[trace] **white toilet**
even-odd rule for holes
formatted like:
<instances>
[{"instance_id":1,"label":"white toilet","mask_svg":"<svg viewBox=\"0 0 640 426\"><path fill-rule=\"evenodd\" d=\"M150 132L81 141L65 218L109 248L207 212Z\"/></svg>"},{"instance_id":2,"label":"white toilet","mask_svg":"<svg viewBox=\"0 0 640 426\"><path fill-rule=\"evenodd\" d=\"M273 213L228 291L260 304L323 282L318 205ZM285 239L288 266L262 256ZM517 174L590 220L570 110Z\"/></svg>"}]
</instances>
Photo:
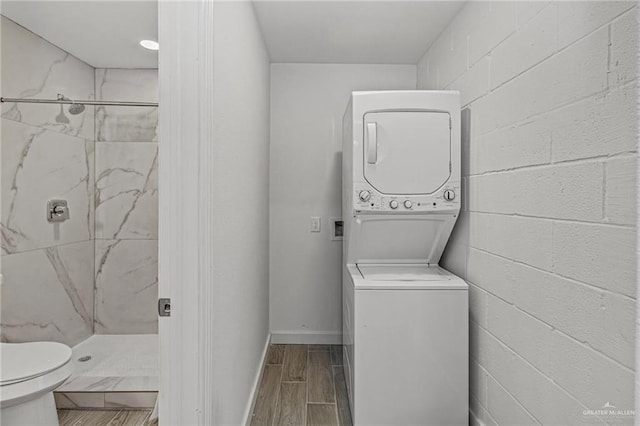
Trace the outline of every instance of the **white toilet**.
<instances>
[{"instance_id":1,"label":"white toilet","mask_svg":"<svg viewBox=\"0 0 640 426\"><path fill-rule=\"evenodd\" d=\"M32 342L28 343L0 343L0 423L4 426L25 425L58 425L58 419L53 394L53 390L62 384L72 374L71 350L68 346L55 342Z\"/></svg>"}]
</instances>

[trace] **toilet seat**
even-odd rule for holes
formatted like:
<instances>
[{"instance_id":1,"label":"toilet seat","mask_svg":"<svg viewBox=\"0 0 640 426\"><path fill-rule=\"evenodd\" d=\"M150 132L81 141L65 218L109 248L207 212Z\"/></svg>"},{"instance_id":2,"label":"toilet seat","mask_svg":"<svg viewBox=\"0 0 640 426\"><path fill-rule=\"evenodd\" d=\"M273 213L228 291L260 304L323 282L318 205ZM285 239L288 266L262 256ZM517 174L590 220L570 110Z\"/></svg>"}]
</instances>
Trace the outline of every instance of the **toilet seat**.
<instances>
[{"instance_id":1,"label":"toilet seat","mask_svg":"<svg viewBox=\"0 0 640 426\"><path fill-rule=\"evenodd\" d=\"M65 381L72 374L71 349L64 344L53 342L32 342L28 343L0 343L0 356L2 360L0 364L0 407L5 408L37 397L53 390Z\"/></svg>"},{"instance_id":2,"label":"toilet seat","mask_svg":"<svg viewBox=\"0 0 640 426\"><path fill-rule=\"evenodd\" d=\"M69 347L63 344L55 342L31 342L27 343L0 343L0 355L2 359L0 367L0 386L12 384L38 377L56 369L67 363L71 358L72 351Z\"/></svg>"}]
</instances>

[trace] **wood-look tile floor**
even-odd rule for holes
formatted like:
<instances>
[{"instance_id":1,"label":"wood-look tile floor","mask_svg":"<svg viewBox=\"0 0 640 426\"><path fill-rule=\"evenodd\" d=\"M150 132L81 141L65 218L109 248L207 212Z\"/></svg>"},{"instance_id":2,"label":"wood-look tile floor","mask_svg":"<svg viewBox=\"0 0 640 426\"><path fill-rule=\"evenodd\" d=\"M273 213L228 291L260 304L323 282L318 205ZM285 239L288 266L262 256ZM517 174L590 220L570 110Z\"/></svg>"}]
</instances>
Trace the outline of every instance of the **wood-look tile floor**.
<instances>
[{"instance_id":1,"label":"wood-look tile floor","mask_svg":"<svg viewBox=\"0 0 640 426\"><path fill-rule=\"evenodd\" d=\"M352 425L342 362L342 347L338 345L280 345L274 344L269 347L266 362L252 417L251 425L262 426L286 425L290 426L313 425L333 425L348 426Z\"/></svg>"},{"instance_id":2,"label":"wood-look tile floor","mask_svg":"<svg viewBox=\"0 0 640 426\"><path fill-rule=\"evenodd\" d=\"M59 409L57 411L60 426L132 426L142 426L157 425L157 422L149 423L149 417L151 414L151 410L92 410L70 409Z\"/></svg>"}]
</instances>

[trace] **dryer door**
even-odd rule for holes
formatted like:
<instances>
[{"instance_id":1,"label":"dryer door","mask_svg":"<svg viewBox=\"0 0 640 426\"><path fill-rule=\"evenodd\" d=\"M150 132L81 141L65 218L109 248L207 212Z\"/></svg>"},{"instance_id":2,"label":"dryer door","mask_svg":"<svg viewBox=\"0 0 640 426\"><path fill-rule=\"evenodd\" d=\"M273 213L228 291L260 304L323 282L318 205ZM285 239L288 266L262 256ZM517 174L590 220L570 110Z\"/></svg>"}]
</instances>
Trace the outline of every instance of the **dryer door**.
<instances>
[{"instance_id":1,"label":"dryer door","mask_svg":"<svg viewBox=\"0 0 640 426\"><path fill-rule=\"evenodd\" d=\"M451 134L449 113L443 112L416 111L390 111L386 112L373 112L364 114L364 146L363 155L365 179L377 190L384 194L430 194L436 191L446 183L450 176Z\"/></svg>"}]
</instances>

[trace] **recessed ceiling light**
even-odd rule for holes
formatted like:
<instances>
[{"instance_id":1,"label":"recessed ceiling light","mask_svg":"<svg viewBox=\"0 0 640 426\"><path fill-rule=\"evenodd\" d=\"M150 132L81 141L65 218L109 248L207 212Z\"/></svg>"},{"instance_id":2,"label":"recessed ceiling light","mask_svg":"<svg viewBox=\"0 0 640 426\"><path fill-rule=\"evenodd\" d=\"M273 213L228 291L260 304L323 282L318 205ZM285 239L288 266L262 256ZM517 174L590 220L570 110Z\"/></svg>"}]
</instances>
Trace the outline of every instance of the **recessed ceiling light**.
<instances>
[{"instance_id":1,"label":"recessed ceiling light","mask_svg":"<svg viewBox=\"0 0 640 426\"><path fill-rule=\"evenodd\" d=\"M140 43L141 46L147 49L152 50L156 50L156 52L159 48L159 46L158 42L151 40L141 40Z\"/></svg>"}]
</instances>

